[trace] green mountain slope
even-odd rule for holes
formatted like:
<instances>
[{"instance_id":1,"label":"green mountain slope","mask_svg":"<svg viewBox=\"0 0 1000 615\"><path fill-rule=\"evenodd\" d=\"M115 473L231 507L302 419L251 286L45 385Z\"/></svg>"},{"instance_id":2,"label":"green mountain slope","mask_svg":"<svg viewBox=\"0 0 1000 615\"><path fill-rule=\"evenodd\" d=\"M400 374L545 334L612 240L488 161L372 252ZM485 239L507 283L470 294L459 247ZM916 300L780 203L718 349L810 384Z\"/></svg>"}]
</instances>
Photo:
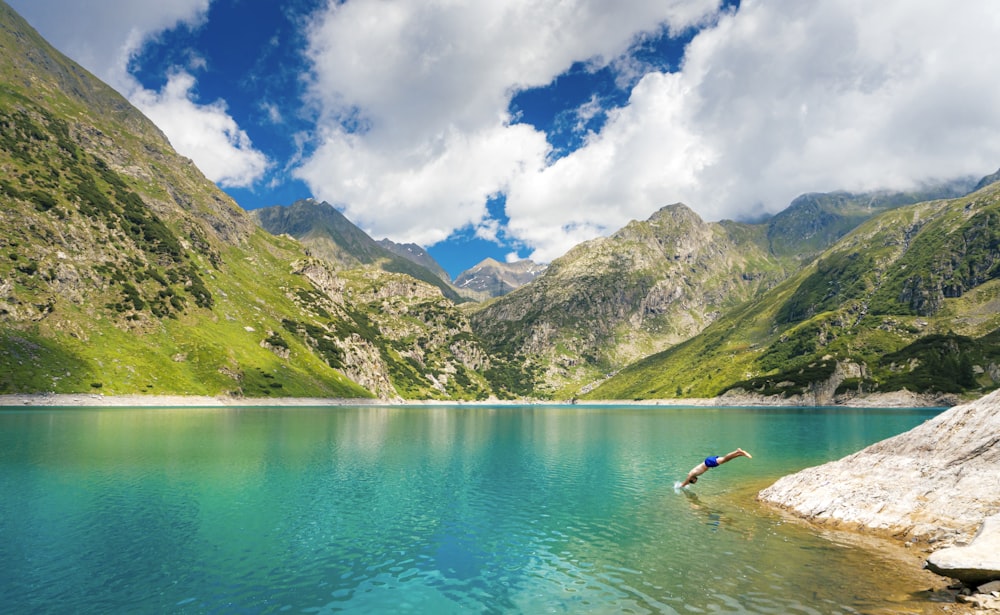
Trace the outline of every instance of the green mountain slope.
<instances>
[{"instance_id":1,"label":"green mountain slope","mask_svg":"<svg viewBox=\"0 0 1000 615\"><path fill-rule=\"evenodd\" d=\"M798 197L784 210L767 221L767 234L771 252L778 255L810 259L865 221L884 212L910 204L937 199L961 197L976 188L972 179L947 182L929 186L924 189L907 193L885 191L865 193L836 192L830 193L810 193Z\"/></svg>"},{"instance_id":2,"label":"green mountain slope","mask_svg":"<svg viewBox=\"0 0 1000 615\"><path fill-rule=\"evenodd\" d=\"M720 318L699 335L675 347L631 365L586 396L592 398L638 398L709 397L735 390L778 396L813 395L825 400L870 392L902 390L956 393L987 391L1000 383L1000 187L992 184L963 198L922 203L890 211L862 225L821 255L816 261L769 292Z\"/></svg>"},{"instance_id":3,"label":"green mountain slope","mask_svg":"<svg viewBox=\"0 0 1000 615\"><path fill-rule=\"evenodd\" d=\"M493 353L515 363L532 365L533 387L558 397L642 357L688 339L724 313L784 279L787 274L784 263L767 252L764 227L732 223L705 223L685 205L665 206L647 221L633 222L610 237L583 243L552 263L541 277L472 313L473 327Z\"/></svg>"},{"instance_id":4,"label":"green mountain slope","mask_svg":"<svg viewBox=\"0 0 1000 615\"><path fill-rule=\"evenodd\" d=\"M0 393L22 392L175 393L203 395L474 398L492 395L490 385L475 369L485 362L463 316L434 288L405 275L363 270L347 273L306 254L301 243L267 233L184 158L177 155L157 128L117 94L53 49L5 4L0 3L0 342Z\"/></svg>"},{"instance_id":5,"label":"green mountain slope","mask_svg":"<svg viewBox=\"0 0 1000 615\"><path fill-rule=\"evenodd\" d=\"M284 360L267 342L275 341L284 315L298 310L285 291L312 285L289 271L287 259L302 253L256 229L238 206L206 180L188 160L174 154L160 131L122 98L53 49L6 5L0 5L0 169L0 361L0 391L155 393L370 396L369 392L329 367L304 345L289 341L287 350L296 360Z\"/></svg>"},{"instance_id":6,"label":"green mountain slope","mask_svg":"<svg viewBox=\"0 0 1000 615\"><path fill-rule=\"evenodd\" d=\"M894 192L806 194L793 201L787 209L762 223L748 224L731 222L705 223L682 204L666 207L645 222L633 222L613 236L582 244L557 261L534 282L473 312L473 326L494 354L533 368L522 374L521 389L568 397L588 390L593 384L633 362L691 338L728 311L769 289L799 270L854 227L886 211L927 199L962 195L976 183L972 180L957 180L908 193Z\"/></svg>"},{"instance_id":7,"label":"green mountain slope","mask_svg":"<svg viewBox=\"0 0 1000 615\"><path fill-rule=\"evenodd\" d=\"M437 287L444 296L457 303L465 300L448 282L429 269L384 247L351 222L331 205L306 198L287 206L277 206L253 210L249 213L264 229L273 234L287 234L299 240L314 255L345 269L366 265L375 265L387 272L405 274Z\"/></svg>"}]
</instances>

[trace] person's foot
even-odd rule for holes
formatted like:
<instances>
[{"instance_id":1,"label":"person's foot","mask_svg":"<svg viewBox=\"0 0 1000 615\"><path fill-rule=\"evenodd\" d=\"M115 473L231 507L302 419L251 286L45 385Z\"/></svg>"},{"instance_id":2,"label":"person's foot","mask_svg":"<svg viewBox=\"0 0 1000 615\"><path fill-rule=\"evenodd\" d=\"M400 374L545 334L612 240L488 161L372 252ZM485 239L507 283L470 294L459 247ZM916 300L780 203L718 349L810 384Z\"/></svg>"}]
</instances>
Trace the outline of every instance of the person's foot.
<instances>
[{"instance_id":1,"label":"person's foot","mask_svg":"<svg viewBox=\"0 0 1000 615\"><path fill-rule=\"evenodd\" d=\"M748 453L741 448L736 449L741 455L746 457L752 459L752 455Z\"/></svg>"}]
</instances>

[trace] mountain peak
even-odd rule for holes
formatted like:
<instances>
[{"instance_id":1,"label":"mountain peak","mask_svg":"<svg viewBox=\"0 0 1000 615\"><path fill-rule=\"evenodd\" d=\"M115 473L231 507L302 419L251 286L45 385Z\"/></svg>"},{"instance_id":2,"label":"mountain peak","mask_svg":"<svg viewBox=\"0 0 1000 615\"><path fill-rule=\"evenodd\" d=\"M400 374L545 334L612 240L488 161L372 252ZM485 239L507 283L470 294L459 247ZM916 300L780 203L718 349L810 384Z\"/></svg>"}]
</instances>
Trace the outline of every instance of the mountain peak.
<instances>
[{"instance_id":1,"label":"mountain peak","mask_svg":"<svg viewBox=\"0 0 1000 615\"><path fill-rule=\"evenodd\" d=\"M651 222L665 219L680 220L691 222L696 221L700 223L704 221L696 212L684 203L677 202L662 207L651 215L648 220Z\"/></svg>"},{"instance_id":2,"label":"mountain peak","mask_svg":"<svg viewBox=\"0 0 1000 615\"><path fill-rule=\"evenodd\" d=\"M250 214L264 230L276 235L288 234L306 245L312 254L345 269L350 269L365 265L376 265L388 272L406 274L439 288L444 296L459 303L464 300L449 284L446 273L442 276L443 270L423 249L416 245L400 246L388 240L376 241L354 224L338 210L327 202L318 202L314 199L302 199L289 206L277 206L252 210Z\"/></svg>"},{"instance_id":3,"label":"mountain peak","mask_svg":"<svg viewBox=\"0 0 1000 615\"><path fill-rule=\"evenodd\" d=\"M438 262L420 245L412 243L399 244L387 238L384 238L376 242L383 248L418 265L427 269L443 281L447 283L451 282L450 276Z\"/></svg>"},{"instance_id":4,"label":"mountain peak","mask_svg":"<svg viewBox=\"0 0 1000 615\"><path fill-rule=\"evenodd\" d=\"M492 297L502 296L532 281L542 273L546 267L533 262L529 258L510 263L502 263L488 256L483 261L456 277L455 284L457 288L486 293Z\"/></svg>"}]
</instances>

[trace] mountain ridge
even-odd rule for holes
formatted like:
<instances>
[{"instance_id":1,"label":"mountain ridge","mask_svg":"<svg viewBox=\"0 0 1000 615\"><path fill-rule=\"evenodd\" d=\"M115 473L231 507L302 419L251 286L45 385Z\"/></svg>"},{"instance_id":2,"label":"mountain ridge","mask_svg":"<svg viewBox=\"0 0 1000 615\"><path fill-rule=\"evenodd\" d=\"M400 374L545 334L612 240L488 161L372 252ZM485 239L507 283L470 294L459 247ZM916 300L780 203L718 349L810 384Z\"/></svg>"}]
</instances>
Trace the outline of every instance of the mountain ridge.
<instances>
[{"instance_id":1,"label":"mountain ridge","mask_svg":"<svg viewBox=\"0 0 1000 615\"><path fill-rule=\"evenodd\" d=\"M445 269L422 247L414 243L399 244L387 238L376 241L382 247L397 255L407 259L425 268L445 282L451 284L452 280Z\"/></svg>"},{"instance_id":2,"label":"mountain ridge","mask_svg":"<svg viewBox=\"0 0 1000 615\"><path fill-rule=\"evenodd\" d=\"M509 263L502 263L492 258L487 257L458 276L454 283L457 288L468 290L491 297L500 297L532 281L544 272L547 266L535 263L529 259L524 259Z\"/></svg>"},{"instance_id":3,"label":"mountain ridge","mask_svg":"<svg viewBox=\"0 0 1000 615\"><path fill-rule=\"evenodd\" d=\"M818 259L763 295L731 311L693 338L627 367L586 394L587 398L713 397L739 391L783 399L799 397L803 403L829 403L875 392L909 390L954 393L995 388L1000 381L1000 300L1000 237L996 222L1000 217L1000 184L993 183L962 198L924 202L892 210L867 221L824 252Z\"/></svg>"},{"instance_id":4,"label":"mountain ridge","mask_svg":"<svg viewBox=\"0 0 1000 615\"><path fill-rule=\"evenodd\" d=\"M4 3L0 2L0 164L4 172L0 193L0 393L47 392L61 393L227 395L237 397L319 397L401 399L481 399L495 394L483 372L490 367L464 317L436 287L404 275L366 267L345 270L308 254L296 240L267 233L187 159L173 151L162 132L122 97L54 49Z\"/></svg>"},{"instance_id":5,"label":"mountain ridge","mask_svg":"<svg viewBox=\"0 0 1000 615\"><path fill-rule=\"evenodd\" d=\"M859 194L845 192L804 194L796 199L785 210L763 222L743 223L727 220L706 223L685 204L664 206L644 221L633 221L612 235L580 244L552 263L542 276L519 290L471 311L473 327L492 351L510 360L546 366L535 387L557 397L571 397L584 392L631 363L686 341L729 311L771 289L809 263L825 249L865 221L924 198L957 195L976 184L970 178L923 187L912 193L881 191Z\"/></svg>"},{"instance_id":6,"label":"mountain ridge","mask_svg":"<svg viewBox=\"0 0 1000 615\"><path fill-rule=\"evenodd\" d=\"M385 400L527 398L681 398L732 393L809 400L912 388L961 394L989 389L1000 382L1000 279L996 227L999 185L984 177L981 190L962 197L916 201L957 188L944 185L910 193L804 195L780 215L762 223L706 222L684 204L668 205L606 237L577 245L528 284L482 304L469 304L438 274L386 249L325 204L328 224L285 225L298 235L268 233L246 212L169 145L162 132L123 98L50 46L0 1L0 309L0 393L35 392L273 396L372 397Z\"/></svg>"},{"instance_id":7,"label":"mountain ridge","mask_svg":"<svg viewBox=\"0 0 1000 615\"><path fill-rule=\"evenodd\" d=\"M286 234L292 236L309 249L311 253L345 269L366 265L375 265L387 272L405 274L437 287L444 296L459 304L466 300L448 281L415 260L386 248L350 221L332 205L312 199L302 199L288 206L275 206L250 210L250 215L264 230L277 235Z\"/></svg>"},{"instance_id":8,"label":"mountain ridge","mask_svg":"<svg viewBox=\"0 0 1000 615\"><path fill-rule=\"evenodd\" d=\"M764 235L753 227L733 222L706 223L686 205L678 204L663 207L644 222L633 221L609 237L595 239L579 245L551 263L545 273L532 282L472 312L473 328L495 353L508 359L546 366L542 386L555 395L566 395L573 387L689 337L716 318L719 312L752 296L760 285L771 285L784 276L784 265L764 251Z\"/></svg>"}]
</instances>

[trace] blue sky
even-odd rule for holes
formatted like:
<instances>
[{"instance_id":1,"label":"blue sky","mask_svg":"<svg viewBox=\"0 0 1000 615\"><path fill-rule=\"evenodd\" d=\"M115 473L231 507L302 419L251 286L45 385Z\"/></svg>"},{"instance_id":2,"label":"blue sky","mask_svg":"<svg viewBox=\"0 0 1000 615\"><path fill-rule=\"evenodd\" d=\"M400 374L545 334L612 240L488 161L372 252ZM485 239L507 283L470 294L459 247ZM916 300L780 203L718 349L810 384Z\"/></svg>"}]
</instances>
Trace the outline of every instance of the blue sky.
<instances>
[{"instance_id":1,"label":"blue sky","mask_svg":"<svg viewBox=\"0 0 1000 615\"><path fill-rule=\"evenodd\" d=\"M178 151L194 160L204 173L248 209L313 197L333 204L374 237L422 244L454 276L485 258L551 261L579 242L608 234L671 203L685 202L707 220L752 218L779 211L802 192L912 187L926 181L988 174L1000 167L1000 6L993 0L966 0L959 10L946 0L859 2L855 0L560 0L280 0L7 0L52 43L120 91L157 123Z\"/></svg>"}]
</instances>

